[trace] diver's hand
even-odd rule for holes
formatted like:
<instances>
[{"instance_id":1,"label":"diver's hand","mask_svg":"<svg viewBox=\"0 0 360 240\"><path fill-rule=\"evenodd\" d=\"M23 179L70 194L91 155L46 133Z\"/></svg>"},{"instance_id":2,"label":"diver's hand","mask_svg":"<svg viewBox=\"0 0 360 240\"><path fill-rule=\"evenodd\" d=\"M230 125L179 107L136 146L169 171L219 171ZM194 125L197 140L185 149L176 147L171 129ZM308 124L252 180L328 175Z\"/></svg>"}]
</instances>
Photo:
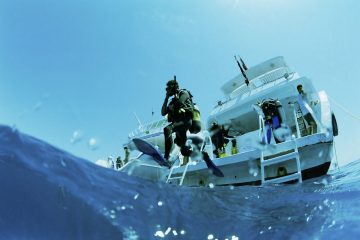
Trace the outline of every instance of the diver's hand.
<instances>
[{"instance_id":1,"label":"diver's hand","mask_svg":"<svg viewBox=\"0 0 360 240\"><path fill-rule=\"evenodd\" d=\"M165 99L169 99L171 96L171 95L170 91L166 91L166 95Z\"/></svg>"}]
</instances>

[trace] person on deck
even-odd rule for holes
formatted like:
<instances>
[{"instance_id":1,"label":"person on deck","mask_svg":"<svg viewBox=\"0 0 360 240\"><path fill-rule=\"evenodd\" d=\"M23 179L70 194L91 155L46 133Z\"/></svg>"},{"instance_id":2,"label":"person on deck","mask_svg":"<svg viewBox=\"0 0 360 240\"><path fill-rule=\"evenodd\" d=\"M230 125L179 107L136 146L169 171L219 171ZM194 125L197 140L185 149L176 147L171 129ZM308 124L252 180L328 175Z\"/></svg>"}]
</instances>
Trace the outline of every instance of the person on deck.
<instances>
[{"instance_id":1,"label":"person on deck","mask_svg":"<svg viewBox=\"0 0 360 240\"><path fill-rule=\"evenodd\" d=\"M123 165L123 161L122 161L120 156L118 156L116 160L116 168L117 170L121 168Z\"/></svg>"},{"instance_id":2,"label":"person on deck","mask_svg":"<svg viewBox=\"0 0 360 240\"><path fill-rule=\"evenodd\" d=\"M184 157L188 157L191 153L190 148L186 146L187 136L187 131L192 127L193 111L192 95L188 90L184 89L179 89L179 85L175 78L173 80L169 80L166 85L166 95L161 111L162 116L167 115L168 122L170 122L170 124L164 128L165 146L165 151L164 158L169 161L170 154L173 144L172 133L176 133L175 143L180 147L181 152ZM170 96L172 98L169 103Z\"/></svg>"},{"instance_id":3,"label":"person on deck","mask_svg":"<svg viewBox=\"0 0 360 240\"><path fill-rule=\"evenodd\" d=\"M129 160L130 156L130 152L128 147L126 146L124 146L124 149L125 157L123 162L124 166Z\"/></svg>"},{"instance_id":4,"label":"person on deck","mask_svg":"<svg viewBox=\"0 0 360 240\"><path fill-rule=\"evenodd\" d=\"M304 119L306 122L308 127L307 131L309 135L315 133L317 128L317 125L311 113L310 114L311 109L308 103L307 95L306 94L303 89L303 87L301 84L297 86L298 94L299 92L298 99L298 103Z\"/></svg>"}]
</instances>

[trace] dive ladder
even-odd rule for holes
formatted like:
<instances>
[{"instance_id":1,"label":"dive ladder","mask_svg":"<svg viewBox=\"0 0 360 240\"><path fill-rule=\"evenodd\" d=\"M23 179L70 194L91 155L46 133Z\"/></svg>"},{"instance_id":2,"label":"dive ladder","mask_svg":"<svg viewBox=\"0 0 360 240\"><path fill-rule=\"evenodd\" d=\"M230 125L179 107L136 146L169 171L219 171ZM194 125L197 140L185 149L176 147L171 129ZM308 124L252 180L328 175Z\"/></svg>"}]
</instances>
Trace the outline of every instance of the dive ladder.
<instances>
[{"instance_id":1,"label":"dive ladder","mask_svg":"<svg viewBox=\"0 0 360 240\"><path fill-rule=\"evenodd\" d=\"M178 164L180 165L174 166L170 169L170 171L168 177L166 181L166 183L169 183L171 179L172 180L176 180L180 179L179 185L181 186L182 185L188 169L189 165L193 163L190 160L185 166L183 173L182 172L181 176L172 176L175 169L177 169L181 167L182 167L180 163Z\"/></svg>"},{"instance_id":2,"label":"dive ladder","mask_svg":"<svg viewBox=\"0 0 360 240\"><path fill-rule=\"evenodd\" d=\"M264 156L264 151L261 151L260 166L261 164L261 182L262 186L266 184L275 183L282 183L287 182L293 180L298 180L299 183L302 183L302 178L300 160L298 149L296 142L296 139L293 139L294 145L295 145L292 151L289 154L289 151L284 151L279 154L273 157L269 157L268 155L266 160ZM296 165L297 171L294 173L288 175L277 177L270 179L266 179L265 172L265 167L280 163L287 161L291 161L289 160L294 160L296 161Z\"/></svg>"}]
</instances>

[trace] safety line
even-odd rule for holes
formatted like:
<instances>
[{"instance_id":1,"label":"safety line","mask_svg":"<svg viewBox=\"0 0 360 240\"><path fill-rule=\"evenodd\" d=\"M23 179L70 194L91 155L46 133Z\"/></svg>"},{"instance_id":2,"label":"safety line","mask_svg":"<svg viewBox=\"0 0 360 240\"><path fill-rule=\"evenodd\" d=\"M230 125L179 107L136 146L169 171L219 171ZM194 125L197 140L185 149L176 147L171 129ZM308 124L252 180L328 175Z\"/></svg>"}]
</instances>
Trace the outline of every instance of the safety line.
<instances>
[{"instance_id":1,"label":"safety line","mask_svg":"<svg viewBox=\"0 0 360 240\"><path fill-rule=\"evenodd\" d=\"M360 121L360 117L358 116L357 116L351 112L345 107L333 99L332 97L328 96L331 101L336 105L350 116L354 118L355 119Z\"/></svg>"}]
</instances>

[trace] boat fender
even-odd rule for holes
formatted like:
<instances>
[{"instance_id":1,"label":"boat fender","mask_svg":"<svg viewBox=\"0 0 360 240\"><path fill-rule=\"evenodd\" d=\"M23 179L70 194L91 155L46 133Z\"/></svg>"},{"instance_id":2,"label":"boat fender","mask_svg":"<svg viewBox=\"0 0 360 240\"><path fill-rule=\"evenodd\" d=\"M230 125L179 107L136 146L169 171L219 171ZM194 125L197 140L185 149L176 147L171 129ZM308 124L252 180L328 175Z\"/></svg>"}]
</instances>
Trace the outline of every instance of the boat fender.
<instances>
[{"instance_id":1,"label":"boat fender","mask_svg":"<svg viewBox=\"0 0 360 240\"><path fill-rule=\"evenodd\" d=\"M332 122L333 136L338 136L338 127L336 118L333 112L332 114Z\"/></svg>"}]
</instances>

